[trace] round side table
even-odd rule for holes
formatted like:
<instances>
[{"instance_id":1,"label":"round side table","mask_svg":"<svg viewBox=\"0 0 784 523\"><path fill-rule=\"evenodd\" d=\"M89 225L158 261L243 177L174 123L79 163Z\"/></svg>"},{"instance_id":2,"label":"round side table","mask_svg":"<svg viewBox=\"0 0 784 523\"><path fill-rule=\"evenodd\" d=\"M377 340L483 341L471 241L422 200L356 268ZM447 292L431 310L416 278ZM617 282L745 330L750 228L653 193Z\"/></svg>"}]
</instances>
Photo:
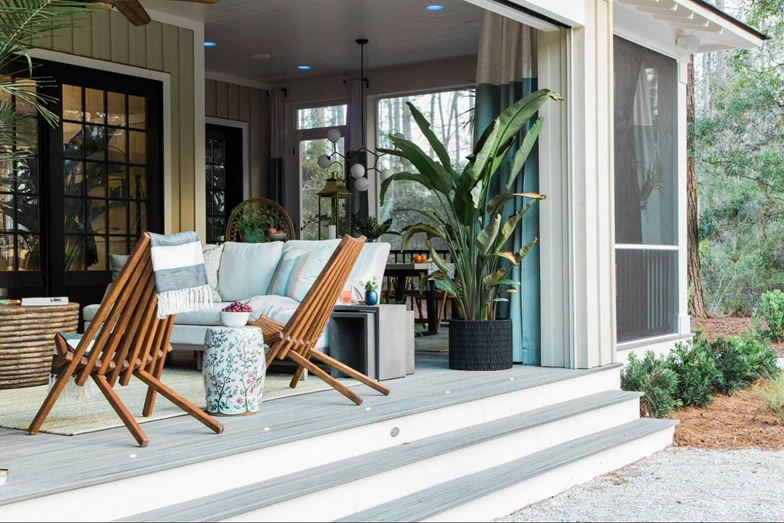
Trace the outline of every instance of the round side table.
<instances>
[{"instance_id":1,"label":"round side table","mask_svg":"<svg viewBox=\"0 0 784 523\"><path fill-rule=\"evenodd\" d=\"M55 335L59 332L73 334L77 333L79 317L79 303L70 303L62 306L26 307L17 304L7 305L0 305L0 390L39 386L48 384L53 356Z\"/></svg>"},{"instance_id":2,"label":"round side table","mask_svg":"<svg viewBox=\"0 0 784 523\"><path fill-rule=\"evenodd\" d=\"M265 373L265 349L262 332L258 327L231 328L227 327L212 327L206 330L203 372L208 413L229 416L255 414L261 410Z\"/></svg>"}]
</instances>

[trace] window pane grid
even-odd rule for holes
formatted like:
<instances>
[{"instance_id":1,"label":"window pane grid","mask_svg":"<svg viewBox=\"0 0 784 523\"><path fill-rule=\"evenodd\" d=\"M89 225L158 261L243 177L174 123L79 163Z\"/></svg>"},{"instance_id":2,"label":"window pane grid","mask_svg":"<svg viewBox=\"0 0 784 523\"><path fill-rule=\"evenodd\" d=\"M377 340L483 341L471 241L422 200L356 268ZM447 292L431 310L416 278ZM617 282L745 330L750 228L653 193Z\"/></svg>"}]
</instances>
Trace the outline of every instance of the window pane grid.
<instances>
[{"instance_id":1,"label":"window pane grid","mask_svg":"<svg viewBox=\"0 0 784 523\"><path fill-rule=\"evenodd\" d=\"M206 204L207 226L207 243L216 243L225 241L225 229L229 212L226 206L226 141L209 138L207 142L206 163Z\"/></svg>"},{"instance_id":2,"label":"window pane grid","mask_svg":"<svg viewBox=\"0 0 784 523\"><path fill-rule=\"evenodd\" d=\"M134 121L129 114L129 95L64 85L64 93L71 93L63 112L70 117L64 119L65 195L65 239L66 271L109 271L108 254L127 254L146 229L147 189L146 114L136 113ZM81 94L81 105L74 103L76 89ZM143 98L135 97L137 106L146 108L146 102L140 103ZM133 135L136 143L131 143Z\"/></svg>"},{"instance_id":3,"label":"window pane grid","mask_svg":"<svg viewBox=\"0 0 784 523\"><path fill-rule=\"evenodd\" d=\"M37 146L37 122L35 109L15 95L5 93L3 98L18 111L33 116L28 123L10 130L17 138L23 137L32 142L28 145L16 143L7 149L10 154L27 153L24 157L16 161L9 160L0 166L0 272L33 271L40 270L40 231ZM22 78L22 82L34 84L30 79ZM4 80L12 82L16 81L15 76ZM35 85L24 89L35 90Z\"/></svg>"}]
</instances>

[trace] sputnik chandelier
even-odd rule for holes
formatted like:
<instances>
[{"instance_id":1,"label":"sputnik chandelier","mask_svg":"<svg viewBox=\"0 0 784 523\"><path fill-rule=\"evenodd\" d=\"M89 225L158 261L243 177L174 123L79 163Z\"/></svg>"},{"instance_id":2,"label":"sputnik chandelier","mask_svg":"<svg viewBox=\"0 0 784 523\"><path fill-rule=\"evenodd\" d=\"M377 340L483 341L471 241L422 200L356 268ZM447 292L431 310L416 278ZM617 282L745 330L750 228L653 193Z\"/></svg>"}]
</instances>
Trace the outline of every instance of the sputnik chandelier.
<instances>
[{"instance_id":1,"label":"sputnik chandelier","mask_svg":"<svg viewBox=\"0 0 784 523\"><path fill-rule=\"evenodd\" d=\"M365 90L368 82L364 74L364 47L370 41L366 39L357 39L356 43L361 47L361 65L360 69L361 87L361 117L362 145L358 150L345 155L337 151L337 145L342 136L338 129L330 129L327 133L327 139L331 142L333 150L331 154L323 154L318 159L318 165L323 169L329 169L342 160L349 166L353 159L362 153L366 153L367 168L361 163L356 163L350 167L350 174L354 180L354 187L359 191L363 192L368 191L370 184L366 176L369 171L375 171L382 182L394 174L394 169L379 169L379 159L387 155L366 148L365 128L366 122L366 97ZM403 157L398 160L405 166L410 165L410 161ZM402 133L395 133L396 137L405 138ZM372 158L372 166L370 162Z\"/></svg>"}]
</instances>

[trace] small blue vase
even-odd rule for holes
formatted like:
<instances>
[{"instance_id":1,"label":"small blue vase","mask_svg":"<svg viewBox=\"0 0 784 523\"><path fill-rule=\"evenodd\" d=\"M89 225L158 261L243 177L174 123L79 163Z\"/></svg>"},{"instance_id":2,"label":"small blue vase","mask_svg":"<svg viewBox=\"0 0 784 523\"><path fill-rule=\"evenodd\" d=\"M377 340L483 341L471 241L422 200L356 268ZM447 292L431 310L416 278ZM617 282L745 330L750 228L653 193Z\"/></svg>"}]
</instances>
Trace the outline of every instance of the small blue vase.
<instances>
[{"instance_id":1,"label":"small blue vase","mask_svg":"<svg viewBox=\"0 0 784 523\"><path fill-rule=\"evenodd\" d=\"M366 291L365 297L365 301L366 305L368 305L373 306L378 304L379 299L378 292L376 291Z\"/></svg>"}]
</instances>

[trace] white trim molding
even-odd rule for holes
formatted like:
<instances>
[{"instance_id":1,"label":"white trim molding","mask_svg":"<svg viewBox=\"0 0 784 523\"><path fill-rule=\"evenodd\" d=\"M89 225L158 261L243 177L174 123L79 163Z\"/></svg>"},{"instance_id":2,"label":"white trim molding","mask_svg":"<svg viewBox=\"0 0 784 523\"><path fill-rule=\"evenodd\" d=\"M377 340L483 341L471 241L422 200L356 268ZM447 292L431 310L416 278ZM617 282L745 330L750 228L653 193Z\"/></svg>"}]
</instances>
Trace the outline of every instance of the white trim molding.
<instances>
[{"instance_id":1,"label":"white trim molding","mask_svg":"<svg viewBox=\"0 0 784 523\"><path fill-rule=\"evenodd\" d=\"M164 233L169 234L174 232L173 224L172 203L172 137L171 103L172 101L171 80L169 73L161 72L102 60L43 49L32 49L29 54L34 58L110 72L154 80L162 83L163 105L163 171ZM201 158L204 158L203 143Z\"/></svg>"},{"instance_id":2,"label":"white trim molding","mask_svg":"<svg viewBox=\"0 0 784 523\"><path fill-rule=\"evenodd\" d=\"M578 368L591 368L614 363L616 354L616 303L614 219L613 68L613 2L609 0L585 0L586 12L585 27L572 29L571 96L567 101L572 117L571 136L571 156L569 213L572 249L570 253L570 277L574 360L572 366Z\"/></svg>"}]
</instances>

